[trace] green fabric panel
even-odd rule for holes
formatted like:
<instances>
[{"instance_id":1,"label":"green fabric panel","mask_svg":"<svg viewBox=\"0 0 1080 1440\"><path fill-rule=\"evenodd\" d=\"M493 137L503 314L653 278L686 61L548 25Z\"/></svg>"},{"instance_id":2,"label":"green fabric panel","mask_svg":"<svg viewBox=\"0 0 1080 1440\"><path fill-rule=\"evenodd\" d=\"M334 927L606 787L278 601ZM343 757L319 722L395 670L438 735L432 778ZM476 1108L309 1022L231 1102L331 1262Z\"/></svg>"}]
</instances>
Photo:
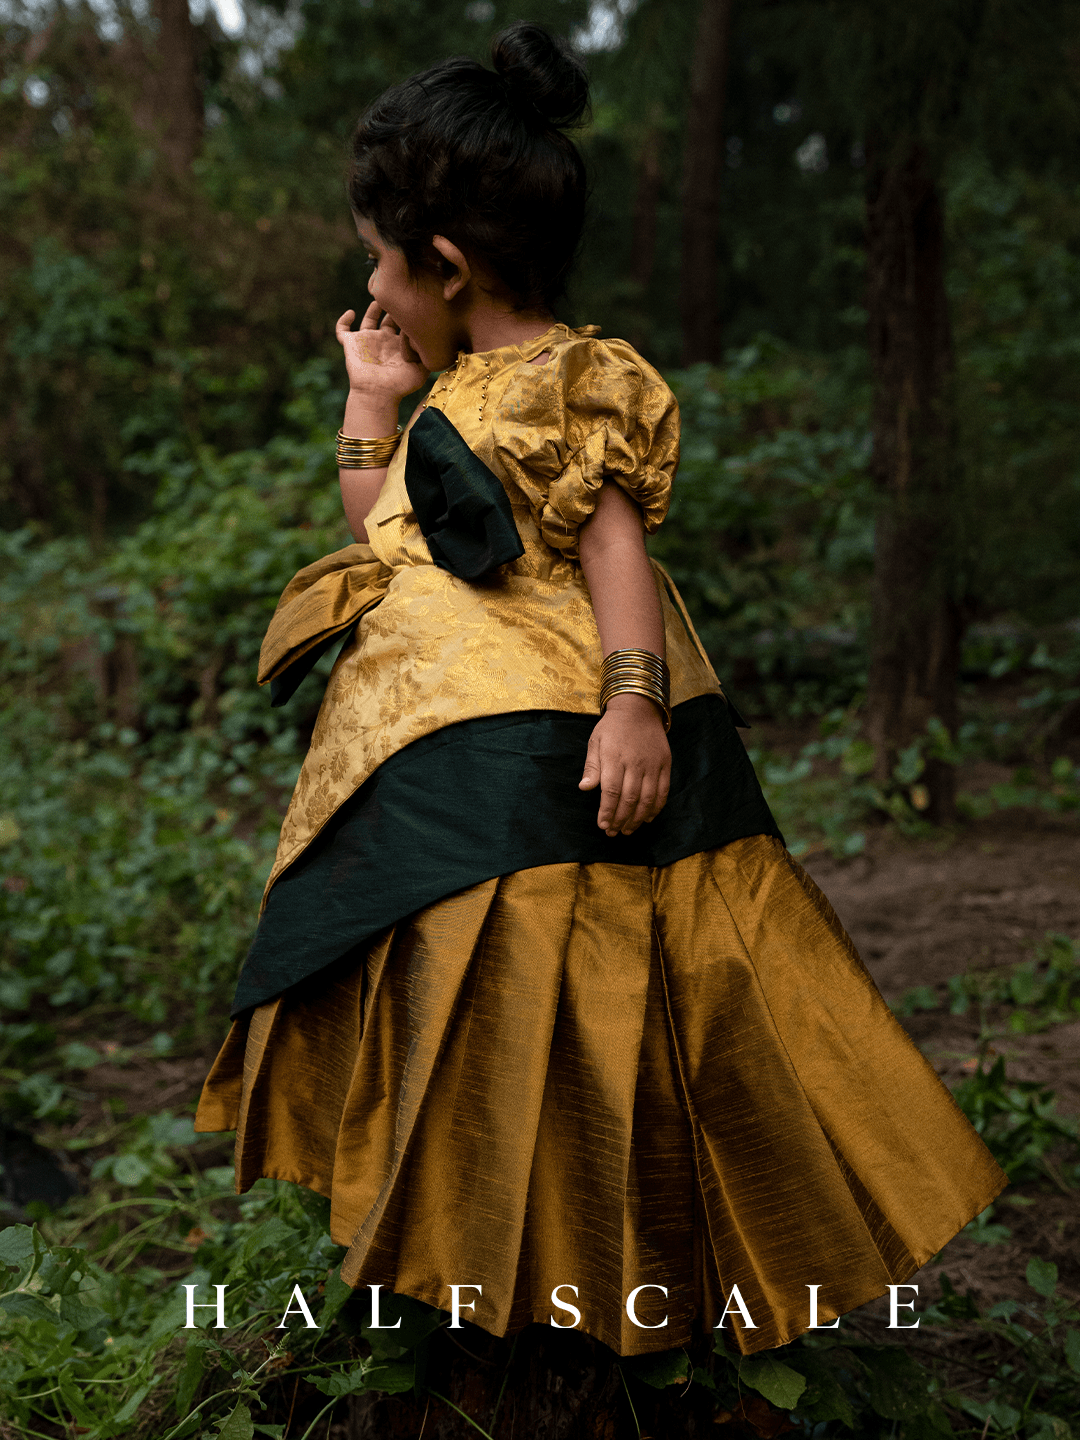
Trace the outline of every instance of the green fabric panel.
<instances>
[{"instance_id":1,"label":"green fabric panel","mask_svg":"<svg viewBox=\"0 0 1080 1440\"><path fill-rule=\"evenodd\" d=\"M508 496L497 476L474 454L445 415L434 409L425 409L409 430L405 469L405 485L434 564L461 579L472 580L524 555L524 547L517 530Z\"/></svg>"},{"instance_id":2,"label":"green fabric panel","mask_svg":"<svg viewBox=\"0 0 1080 1440\"><path fill-rule=\"evenodd\" d=\"M723 698L706 694L675 707L669 738L673 757L671 795L659 817L630 836L607 837L596 824L600 792L577 789L595 717L556 711L527 711L463 721L425 736L389 758L330 820L320 834L275 883L239 980L232 1008L234 1016L332 964L350 964L352 951L397 921L451 893L493 877L533 866L565 862L658 866L754 834L780 835Z\"/></svg>"}]
</instances>

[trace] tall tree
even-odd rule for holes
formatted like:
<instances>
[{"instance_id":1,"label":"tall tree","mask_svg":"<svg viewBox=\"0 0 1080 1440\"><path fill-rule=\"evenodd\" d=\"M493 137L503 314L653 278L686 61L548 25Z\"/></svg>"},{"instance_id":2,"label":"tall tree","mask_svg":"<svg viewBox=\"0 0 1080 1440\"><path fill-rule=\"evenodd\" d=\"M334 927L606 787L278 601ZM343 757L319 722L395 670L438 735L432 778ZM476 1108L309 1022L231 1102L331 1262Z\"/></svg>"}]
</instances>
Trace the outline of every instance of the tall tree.
<instances>
[{"instance_id":1,"label":"tall tree","mask_svg":"<svg viewBox=\"0 0 1080 1440\"><path fill-rule=\"evenodd\" d=\"M188 169L200 148L204 127L203 99L197 61L196 33L192 24L188 0L154 0L153 12L158 23L156 65L156 93L158 114L162 129L163 148L170 163L177 169Z\"/></svg>"},{"instance_id":2,"label":"tall tree","mask_svg":"<svg viewBox=\"0 0 1080 1440\"><path fill-rule=\"evenodd\" d=\"M631 224L630 278L635 288L640 317L630 338L636 349L641 350L647 345L642 302L646 299L653 279L656 261L658 233L658 207L663 181L661 154L663 138L661 107L654 103L650 111L637 159L637 170Z\"/></svg>"},{"instance_id":3,"label":"tall tree","mask_svg":"<svg viewBox=\"0 0 1080 1440\"><path fill-rule=\"evenodd\" d=\"M956 683L962 634L960 602L954 583L957 515L955 425L952 397L953 353L945 277L944 205L934 160L924 144L912 138L880 136L869 141L867 203L869 344L874 387L872 472L881 502L876 530L872 604L873 645L868 687L868 731L875 748L877 780L888 785L900 751L923 733L934 716L954 735L958 720ZM931 818L941 824L955 818L954 768L939 758L928 759L926 772Z\"/></svg>"},{"instance_id":4,"label":"tall tree","mask_svg":"<svg viewBox=\"0 0 1080 1440\"><path fill-rule=\"evenodd\" d=\"M680 298L684 364L706 361L717 365L722 357L719 317L718 273L719 211L725 149L723 130L732 0L701 0L691 64L683 175L682 212L682 256Z\"/></svg>"},{"instance_id":5,"label":"tall tree","mask_svg":"<svg viewBox=\"0 0 1080 1440\"><path fill-rule=\"evenodd\" d=\"M1070 0L919 0L904 6L881 5L877 0L809 0L802 10L817 26L819 52L806 57L826 77L835 113L847 113L866 143L867 302L873 385L873 473L878 495L867 716L879 783L892 784L900 752L925 739L932 718L956 734L957 680L967 590L962 538L967 520L963 457L957 448L953 350L946 284L945 175L954 156L975 147L1001 165L1056 163L1046 152L1047 129L1060 145L1079 128L1077 72L1071 56L1080 17ZM945 753L930 750L925 773L930 819L948 823L955 815L955 772Z\"/></svg>"},{"instance_id":6,"label":"tall tree","mask_svg":"<svg viewBox=\"0 0 1080 1440\"><path fill-rule=\"evenodd\" d=\"M192 23L188 0L152 0L152 25L131 25L125 40L125 52L138 92L133 115L139 127L154 134L169 167L177 174L188 171L201 146L204 128L204 109L195 30Z\"/></svg>"}]
</instances>

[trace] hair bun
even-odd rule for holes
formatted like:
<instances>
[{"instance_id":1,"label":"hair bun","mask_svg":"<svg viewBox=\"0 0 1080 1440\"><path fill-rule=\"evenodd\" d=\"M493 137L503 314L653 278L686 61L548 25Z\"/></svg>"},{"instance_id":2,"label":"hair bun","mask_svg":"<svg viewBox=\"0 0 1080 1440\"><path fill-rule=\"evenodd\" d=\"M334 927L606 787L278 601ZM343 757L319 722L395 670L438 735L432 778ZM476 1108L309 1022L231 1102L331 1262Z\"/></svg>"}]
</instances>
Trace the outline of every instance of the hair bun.
<instances>
[{"instance_id":1,"label":"hair bun","mask_svg":"<svg viewBox=\"0 0 1080 1440\"><path fill-rule=\"evenodd\" d=\"M506 88L508 100L518 109L537 112L547 123L557 127L571 126L581 119L588 105L588 76L582 63L566 41L553 36L539 25L528 21L518 21L501 32L492 40L491 51L492 61Z\"/></svg>"}]
</instances>

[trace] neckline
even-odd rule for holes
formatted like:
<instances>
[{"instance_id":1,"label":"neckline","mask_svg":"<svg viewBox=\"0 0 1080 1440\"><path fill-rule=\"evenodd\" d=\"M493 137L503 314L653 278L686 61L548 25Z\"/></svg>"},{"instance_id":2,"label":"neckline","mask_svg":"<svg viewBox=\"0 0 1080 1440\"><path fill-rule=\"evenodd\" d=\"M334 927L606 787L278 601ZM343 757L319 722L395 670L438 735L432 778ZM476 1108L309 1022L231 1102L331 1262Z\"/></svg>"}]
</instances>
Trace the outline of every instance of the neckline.
<instances>
[{"instance_id":1,"label":"neckline","mask_svg":"<svg viewBox=\"0 0 1080 1440\"><path fill-rule=\"evenodd\" d=\"M485 352L459 352L453 369L459 371L472 361L480 361L488 365L497 357L506 355L508 363L528 362L551 347L552 337L558 334L561 339L586 338L599 334L600 327L595 325L571 328L564 323L556 321L542 334L528 341L494 348Z\"/></svg>"}]
</instances>

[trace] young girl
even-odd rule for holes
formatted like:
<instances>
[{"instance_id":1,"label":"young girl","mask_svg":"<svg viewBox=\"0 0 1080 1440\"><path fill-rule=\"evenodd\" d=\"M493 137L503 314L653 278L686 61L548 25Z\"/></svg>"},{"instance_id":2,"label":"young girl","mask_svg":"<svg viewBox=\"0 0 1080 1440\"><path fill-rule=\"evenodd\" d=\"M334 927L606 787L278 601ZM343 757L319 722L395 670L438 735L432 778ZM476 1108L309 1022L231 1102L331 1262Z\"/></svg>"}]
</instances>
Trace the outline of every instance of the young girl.
<instances>
[{"instance_id":1,"label":"young girl","mask_svg":"<svg viewBox=\"0 0 1080 1440\"><path fill-rule=\"evenodd\" d=\"M354 135L349 191L358 234L372 261L371 306L337 321L351 384L337 450L344 509L357 543L299 572L284 593L264 644L260 674L284 700L328 644L344 639L283 829L261 921L237 989L233 1027L202 1092L197 1129L236 1129L237 1190L266 1175L296 1182L331 1198L333 1240L348 1248L343 1278L451 1309L499 1336L531 1323L575 1324L622 1355L673 1348L722 1323L745 1353L778 1345L825 1322L905 1281L998 1193L1006 1179L934 1073L890 1014L828 903L786 850L737 735L732 712L671 583L643 546L664 519L678 456L678 407L663 380L628 344L552 320L582 229L586 191L582 161L564 129L584 113L588 85L578 61L537 26L521 23L494 42L494 70L455 58L387 91ZM442 372L402 437L395 432L398 402Z\"/></svg>"}]
</instances>

